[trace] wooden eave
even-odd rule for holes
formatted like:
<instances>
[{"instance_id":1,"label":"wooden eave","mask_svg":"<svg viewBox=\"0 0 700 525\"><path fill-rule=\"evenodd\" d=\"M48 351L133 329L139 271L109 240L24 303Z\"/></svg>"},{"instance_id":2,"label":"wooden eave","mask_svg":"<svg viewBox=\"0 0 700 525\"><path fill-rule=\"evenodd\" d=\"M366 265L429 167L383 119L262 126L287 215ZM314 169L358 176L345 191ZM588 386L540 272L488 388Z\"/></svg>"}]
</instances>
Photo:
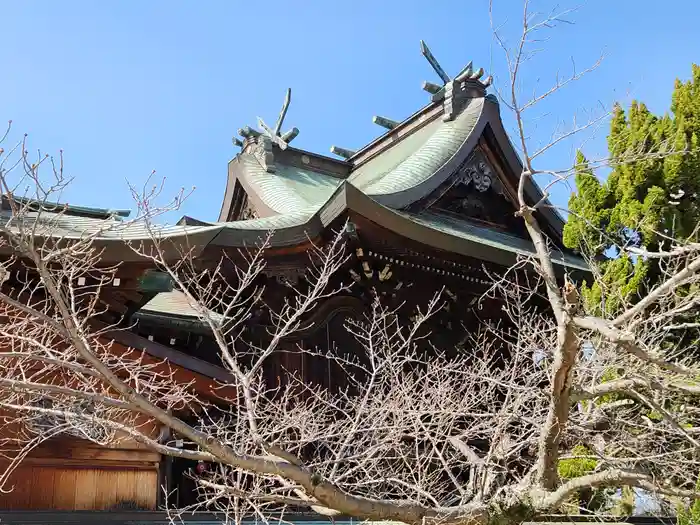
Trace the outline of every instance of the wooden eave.
<instances>
[{"instance_id":1,"label":"wooden eave","mask_svg":"<svg viewBox=\"0 0 700 525\"><path fill-rule=\"evenodd\" d=\"M468 257L481 259L496 264L507 267L515 263L520 254L503 247L499 247L481 242L477 239L460 238L445 232L437 230L411 220L401 213L381 205L350 185L346 185L347 208L353 212L390 231L405 238L444 252ZM565 267L563 260L559 260L555 253L554 258L556 264L562 273Z\"/></svg>"},{"instance_id":2,"label":"wooden eave","mask_svg":"<svg viewBox=\"0 0 700 525\"><path fill-rule=\"evenodd\" d=\"M105 332L103 339L107 342L113 342L112 349L117 355L127 355L132 350L139 353L143 352L149 364L156 364L165 370L169 368L173 373L175 379L182 384L192 383L192 390L212 400L228 399L233 400L237 398L237 392L235 388L227 386L235 382L233 376L223 368L149 340L132 332L124 331Z\"/></svg>"},{"instance_id":3,"label":"wooden eave","mask_svg":"<svg viewBox=\"0 0 700 525\"><path fill-rule=\"evenodd\" d=\"M402 237L447 253L481 259L498 265L507 266L514 264L521 255L535 254L532 247L524 251L523 244L529 242L509 236L494 236L488 239L482 239L474 235L453 235L446 229L436 229L418 221L409 214L384 206L346 181L342 183L325 205L301 225L276 230L270 248L266 254L272 266L276 256L297 254L303 256L311 241L322 238L331 227L359 216ZM254 241L265 234L259 230L246 232L248 242L244 243L243 231L230 229L225 235L221 234L214 238L203 255L208 259L219 261L221 252L244 247L254 247ZM569 255L566 260L554 253L555 265L563 270L568 265L582 271L586 268L584 261ZM515 244L508 244L510 238ZM483 229L485 235L489 230Z\"/></svg>"}]
</instances>

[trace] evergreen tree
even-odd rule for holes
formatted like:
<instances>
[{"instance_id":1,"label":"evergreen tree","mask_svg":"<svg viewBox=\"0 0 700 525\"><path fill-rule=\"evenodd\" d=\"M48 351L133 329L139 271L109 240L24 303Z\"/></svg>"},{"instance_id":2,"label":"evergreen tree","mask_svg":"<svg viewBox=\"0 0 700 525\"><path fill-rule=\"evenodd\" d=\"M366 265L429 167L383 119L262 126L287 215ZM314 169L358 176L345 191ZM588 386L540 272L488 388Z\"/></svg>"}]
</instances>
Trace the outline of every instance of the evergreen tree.
<instances>
[{"instance_id":1,"label":"evergreen tree","mask_svg":"<svg viewBox=\"0 0 700 525\"><path fill-rule=\"evenodd\" d=\"M700 73L700 66L692 65L692 79L686 82L676 81L672 98L671 113L660 117L653 115L643 103L633 102L626 113L619 104L614 108L607 148L615 164L606 181L601 181L595 176L582 152L577 155L575 180L577 188L569 203L571 214L564 231L565 244L601 261L602 281L584 289L584 296L590 308L599 313L603 310L613 314L624 300L634 301L637 295L660 278L656 260L627 254L623 249L633 247L654 251L669 247L669 238L697 239L699 233L692 230L700 220Z\"/></svg>"}]
</instances>

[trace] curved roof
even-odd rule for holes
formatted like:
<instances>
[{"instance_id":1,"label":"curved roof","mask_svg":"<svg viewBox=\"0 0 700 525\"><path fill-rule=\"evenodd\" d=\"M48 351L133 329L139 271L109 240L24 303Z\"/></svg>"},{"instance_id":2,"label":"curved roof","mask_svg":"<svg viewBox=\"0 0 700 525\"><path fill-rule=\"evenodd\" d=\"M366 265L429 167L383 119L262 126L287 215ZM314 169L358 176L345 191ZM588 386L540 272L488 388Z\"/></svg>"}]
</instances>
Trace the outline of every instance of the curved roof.
<instances>
[{"instance_id":1,"label":"curved roof","mask_svg":"<svg viewBox=\"0 0 700 525\"><path fill-rule=\"evenodd\" d=\"M428 213L414 214L395 212L405 216L408 219L429 229L433 232L439 232L458 239L462 239L475 246L481 246L508 252L514 256L532 257L536 255L535 249L531 242L525 239L456 219ZM553 262L557 265L588 272L589 268L581 258L564 253L555 252L551 254ZM491 260L498 263L512 264L512 256L504 256L501 261Z\"/></svg>"},{"instance_id":2,"label":"curved roof","mask_svg":"<svg viewBox=\"0 0 700 525\"><path fill-rule=\"evenodd\" d=\"M126 222L114 219L101 219L69 216L50 212L30 213L23 219L29 222L39 221L38 234L61 238L83 239L90 237L99 245L105 248L106 259L123 261L140 259L138 252L124 248L125 241L141 249L149 242L160 242L166 257L181 258L183 246L195 257L208 246L225 247L250 247L261 241L267 234L271 234L270 245L274 247L295 246L317 237L336 219L345 213L352 212L402 236L435 248L506 265L514 263L517 257L536 255L532 244L527 240L464 221L424 212L417 214L393 209L382 204L347 181L340 181L338 188L326 202L314 210L305 210L262 218L231 222L219 222L196 226L185 225L156 226L138 221ZM587 270L585 262L578 257L555 253L553 259L558 266Z\"/></svg>"},{"instance_id":3,"label":"curved roof","mask_svg":"<svg viewBox=\"0 0 700 525\"><path fill-rule=\"evenodd\" d=\"M254 156L244 152L238 157L243 169L241 175L241 182L254 192L266 207L279 214L297 212L304 209L316 208L325 202L337 188L342 180L336 177L284 164L277 164L275 173L268 173Z\"/></svg>"},{"instance_id":4,"label":"curved roof","mask_svg":"<svg viewBox=\"0 0 700 525\"><path fill-rule=\"evenodd\" d=\"M264 224L278 224L280 228L275 228L272 246L287 246L305 241L319 234L338 217L349 211L366 218L378 225L405 237L437 249L481 259L506 266L515 263L518 257L536 255L533 244L528 240L456 219L449 219L429 213L416 214L393 209L380 203L374 198L361 191L348 181L344 181L330 199L314 213L306 216L302 213L228 223L219 223L222 231L212 240L211 245L230 246L248 245L261 237ZM555 252L552 256L555 265L585 271L589 270L584 260L575 256ZM283 218L289 221L283 224L279 221Z\"/></svg>"},{"instance_id":5,"label":"curved roof","mask_svg":"<svg viewBox=\"0 0 700 525\"><path fill-rule=\"evenodd\" d=\"M40 220L54 237L79 238L89 234L110 248L111 257L137 258L124 253L123 242L162 240L173 257L179 257L183 246L195 248L195 255L202 252L206 246L241 247L254 245L270 232L274 232L270 240L272 246L282 247L302 244L317 236L335 219L345 212L351 211L395 232L429 246L502 264L512 264L517 256L535 254L530 241L463 221L427 213L415 214L406 212L409 205L429 195L454 174L471 153L481 137L488 133L492 135L488 143L493 144L512 176L517 177L522 168L517 154L503 128L497 102L491 97L480 96L466 100L452 120L444 121L440 105L432 104L385 134L347 162L317 157L298 150L272 153L276 158L274 174L266 171L255 156L244 150L230 165L227 199L231 199L238 181L256 206L260 205L262 218L231 222L193 223L186 221L175 226L154 227L140 222L123 222L112 216L108 218L80 217L44 212ZM558 254L554 258L557 265L586 270L586 262L575 256ZM541 213L559 238L563 220L545 206ZM539 200L542 194L534 183L528 182L526 190L530 200Z\"/></svg>"},{"instance_id":6,"label":"curved roof","mask_svg":"<svg viewBox=\"0 0 700 525\"><path fill-rule=\"evenodd\" d=\"M366 194L374 197L380 202L394 208L402 208L427 194L439 186L470 153L480 136L485 124L484 107L494 103L482 98L474 98L469 100L465 108L454 120L446 122L439 118L435 119L372 159L360 166L351 173L349 181Z\"/></svg>"},{"instance_id":7,"label":"curved roof","mask_svg":"<svg viewBox=\"0 0 700 525\"><path fill-rule=\"evenodd\" d=\"M209 224L201 226L179 225L163 225L141 220L125 221L115 215L104 217L70 215L61 211L52 210L22 211L20 217L13 217L11 211L6 210L0 211L0 220L6 223L9 228L14 228L18 231L21 226L35 228L34 234L40 236L49 236L56 239L80 239L93 238L97 240L106 241L114 240L123 241L141 240L152 237L163 239L186 236L197 238L199 242L207 242L218 233L219 226Z\"/></svg>"},{"instance_id":8,"label":"curved roof","mask_svg":"<svg viewBox=\"0 0 700 525\"><path fill-rule=\"evenodd\" d=\"M483 98L475 98L468 101L463 111L452 121L444 122L438 113L434 113L433 118L397 140L392 140L389 147L351 170L346 180L366 194L393 208L401 208L422 197L443 182L471 151L481 135L486 122L485 108L495 103ZM236 178L250 196L254 196L262 214L279 214L316 209L325 203L342 181L339 177L276 162L276 172L268 173L253 154L244 151L237 156L238 169Z\"/></svg>"},{"instance_id":9,"label":"curved roof","mask_svg":"<svg viewBox=\"0 0 700 525\"><path fill-rule=\"evenodd\" d=\"M374 154L351 168L346 180L355 187L382 204L394 209L403 209L427 196L447 180L469 156L480 139L488 130L511 173L518 175L523 170L518 155L504 129L497 101L492 97L476 97L468 100L453 120L445 122L436 104L432 104L374 142L379 144ZM342 177L276 162L276 173L267 173L255 157L246 151L236 157L240 169L235 176L250 197L254 198L262 215L272 215L303 211L313 213L326 202L341 183ZM560 238L564 221L554 208L546 206L540 211L552 229ZM535 183L527 179L525 193L532 202L537 202L544 196ZM227 188L227 199L231 193Z\"/></svg>"}]
</instances>

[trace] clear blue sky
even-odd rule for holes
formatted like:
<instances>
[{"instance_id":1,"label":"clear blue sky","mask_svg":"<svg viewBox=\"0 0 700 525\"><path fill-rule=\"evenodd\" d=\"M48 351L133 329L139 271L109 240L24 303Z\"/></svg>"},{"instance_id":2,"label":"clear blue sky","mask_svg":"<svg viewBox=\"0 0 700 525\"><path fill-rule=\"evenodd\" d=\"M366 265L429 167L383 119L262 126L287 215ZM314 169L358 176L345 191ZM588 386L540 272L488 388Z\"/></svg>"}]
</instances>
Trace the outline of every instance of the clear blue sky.
<instances>
[{"instance_id":1,"label":"clear blue sky","mask_svg":"<svg viewBox=\"0 0 700 525\"><path fill-rule=\"evenodd\" d=\"M301 128L294 145L326 154L332 144L354 149L368 142L381 131L370 120L375 113L400 121L427 102L427 94L420 89L421 80L438 80L419 52L418 40L425 39L448 73L454 74L469 60L496 73L496 82L501 85L502 53L492 45L486 0L355 0L351 2L306 1L180 0L26 0L4 3L0 119L13 119L15 136L29 132L32 146L50 152L65 150L67 170L76 180L64 199L77 204L117 208L134 208L125 181L141 184L153 169L167 180L168 188L198 187L182 212L206 220L217 218L225 183L227 162L236 153L230 139L241 125L254 125L258 114L268 122L275 121L287 86L294 91L286 125ZM603 53L607 56L602 66L584 81L557 96L545 107L550 115L567 119L577 110L637 97L659 113L667 110L675 77L688 78L692 61L700 61L700 37L697 32L700 4L697 0L658 2L631 0L584 0L573 18L577 24L558 29L527 71L527 86L549 84L557 70L566 71L572 55L581 68ZM511 29L520 16L520 0L496 0L498 20ZM572 156L569 143L545 159L552 166L568 165ZM604 153L604 131L586 146L592 154ZM550 130L542 123L531 132L539 140ZM565 204L566 195L560 190L555 200ZM552 3L536 0L545 11Z\"/></svg>"}]
</instances>

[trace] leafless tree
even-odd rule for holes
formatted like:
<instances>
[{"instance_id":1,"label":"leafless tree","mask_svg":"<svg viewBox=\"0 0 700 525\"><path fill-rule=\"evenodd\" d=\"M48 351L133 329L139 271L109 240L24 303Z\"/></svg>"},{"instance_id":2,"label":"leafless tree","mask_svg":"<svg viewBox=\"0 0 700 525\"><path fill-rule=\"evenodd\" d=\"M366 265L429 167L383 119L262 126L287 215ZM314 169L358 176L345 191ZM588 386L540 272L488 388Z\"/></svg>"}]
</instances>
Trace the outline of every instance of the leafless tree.
<instances>
[{"instance_id":1,"label":"leafless tree","mask_svg":"<svg viewBox=\"0 0 700 525\"><path fill-rule=\"evenodd\" d=\"M518 210L538 254L495 278L488 295L503 298L504 312L514 331L484 324L457 352L435 347L428 358L423 351L425 325L445 304L439 293L407 324L378 298L363 319L349 320L346 327L363 349L360 357L323 353L348 375L349 389L337 392L295 379L271 389L261 373L284 339L299 331L319 302L344 290L332 278L347 259L342 233L310 250L309 270L302 286L291 285L285 302L271 313L269 336L261 343L246 338L245 323L264 296L256 278L265 270L266 238L243 262L226 259L204 270L185 250L174 263L168 234L153 219L182 199L158 208L153 204L160 190L134 191L140 211L133 221L106 220L79 233L67 232L65 209L49 205L68 183L61 166L46 156L31 160L23 140L0 159L0 182L7 209L1 223L4 280L11 273L14 285L0 292L3 323L0 329L0 400L4 424L13 431L3 445L11 463L0 479L6 489L12 472L34 446L62 431L105 444L129 437L162 454L205 462L210 467L196 478L202 497L200 507L220 510L237 519L252 515L264 520L293 508L370 520L392 520L411 524L517 522L562 510L582 491L633 486L670 501L696 497L695 485L700 469L699 367L688 356L695 342L667 336L678 320L700 304L700 244L676 242L661 253L638 254L661 259L667 277L647 295L611 319L587 315L573 282L557 280L547 239L540 228L538 208L548 204L527 202L524 190L527 180L542 172L561 178L563 174L535 167L546 146L531 152L523 114L580 75L558 81L551 90L521 103L518 87L527 47L539 31L558 22L558 14L535 20L526 1L521 34L513 50L497 35L508 59L509 85L505 101L514 114L522 157ZM145 362L140 352L116 353L105 335L114 328L99 321L106 308L100 298L119 268L103 266L100 239L139 228L151 242L130 245L132 252L167 273L213 336L230 379L217 406L206 403L157 364ZM185 448L154 436L154 423L189 443ZM543 291L549 308L533 307L533 298ZM195 425L177 416L187 412L199 414ZM237 279L225 278L233 265Z\"/></svg>"}]
</instances>

